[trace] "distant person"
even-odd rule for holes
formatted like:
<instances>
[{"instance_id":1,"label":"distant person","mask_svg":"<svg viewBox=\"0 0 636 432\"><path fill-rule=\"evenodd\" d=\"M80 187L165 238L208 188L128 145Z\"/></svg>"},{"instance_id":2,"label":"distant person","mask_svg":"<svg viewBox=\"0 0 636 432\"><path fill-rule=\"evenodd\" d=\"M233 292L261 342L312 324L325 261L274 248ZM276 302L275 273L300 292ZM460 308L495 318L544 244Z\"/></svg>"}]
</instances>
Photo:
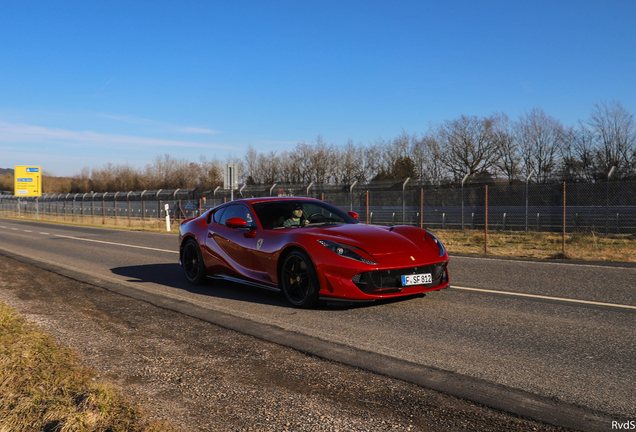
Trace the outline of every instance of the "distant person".
<instances>
[{"instance_id":1,"label":"distant person","mask_svg":"<svg viewBox=\"0 0 636 432\"><path fill-rule=\"evenodd\" d=\"M284 228L295 227L301 227L306 225L309 222L301 216L303 216L302 206L299 204L294 204L293 207L292 214L291 218L284 221Z\"/></svg>"}]
</instances>

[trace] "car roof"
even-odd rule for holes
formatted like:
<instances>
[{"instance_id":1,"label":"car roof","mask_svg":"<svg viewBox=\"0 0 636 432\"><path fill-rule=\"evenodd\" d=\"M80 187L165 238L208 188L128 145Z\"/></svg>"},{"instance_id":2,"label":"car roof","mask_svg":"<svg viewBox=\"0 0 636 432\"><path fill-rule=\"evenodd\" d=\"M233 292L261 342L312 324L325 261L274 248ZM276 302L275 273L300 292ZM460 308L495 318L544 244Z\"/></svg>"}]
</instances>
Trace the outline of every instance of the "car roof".
<instances>
[{"instance_id":1,"label":"car roof","mask_svg":"<svg viewBox=\"0 0 636 432\"><path fill-rule=\"evenodd\" d=\"M264 202L274 202L297 201L301 200L304 201L321 201L315 198L299 197L255 197L253 198L245 198L229 202L234 203L242 202L248 204L252 204Z\"/></svg>"}]
</instances>

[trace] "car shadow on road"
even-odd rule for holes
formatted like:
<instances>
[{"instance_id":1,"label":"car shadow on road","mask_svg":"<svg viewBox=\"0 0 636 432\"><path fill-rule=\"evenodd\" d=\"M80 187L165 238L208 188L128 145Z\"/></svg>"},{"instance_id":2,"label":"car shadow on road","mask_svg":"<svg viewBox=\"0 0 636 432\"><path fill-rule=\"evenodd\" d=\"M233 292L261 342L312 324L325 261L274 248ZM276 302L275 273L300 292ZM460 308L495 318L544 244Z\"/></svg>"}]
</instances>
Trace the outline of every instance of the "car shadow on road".
<instances>
[{"instance_id":1,"label":"car shadow on road","mask_svg":"<svg viewBox=\"0 0 636 432\"><path fill-rule=\"evenodd\" d=\"M170 263L166 264L152 264L118 267L110 269L114 274L128 278L127 283L151 283L185 291L195 294L252 303L257 303L295 309L286 299L282 293L229 281L214 279L208 279L203 285L195 286L188 283L185 278L181 266L177 263ZM372 307L395 303L418 297L423 297L424 293L420 295L367 302L322 301L313 309L320 310L342 310Z\"/></svg>"},{"instance_id":2,"label":"car shadow on road","mask_svg":"<svg viewBox=\"0 0 636 432\"><path fill-rule=\"evenodd\" d=\"M247 302L264 304L283 307L291 307L281 293L228 281L212 279L208 279L203 285L197 286L192 285L187 282L179 263L153 264L118 267L110 269L114 274L128 278L127 283L151 283L185 291L195 294Z\"/></svg>"}]
</instances>

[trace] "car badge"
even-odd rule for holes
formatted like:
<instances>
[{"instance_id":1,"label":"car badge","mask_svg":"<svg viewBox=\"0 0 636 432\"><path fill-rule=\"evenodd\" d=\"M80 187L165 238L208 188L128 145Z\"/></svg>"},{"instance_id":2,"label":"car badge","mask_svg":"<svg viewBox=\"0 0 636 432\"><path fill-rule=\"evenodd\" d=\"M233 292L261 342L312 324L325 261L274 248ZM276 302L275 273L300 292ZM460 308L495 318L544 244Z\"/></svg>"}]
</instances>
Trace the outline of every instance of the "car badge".
<instances>
[{"instance_id":1,"label":"car badge","mask_svg":"<svg viewBox=\"0 0 636 432\"><path fill-rule=\"evenodd\" d=\"M262 238L258 240L257 243L257 250L261 250L260 249L263 243L263 239Z\"/></svg>"},{"instance_id":2,"label":"car badge","mask_svg":"<svg viewBox=\"0 0 636 432\"><path fill-rule=\"evenodd\" d=\"M410 256L411 260L414 261L415 261L415 258L412 256Z\"/></svg>"}]
</instances>

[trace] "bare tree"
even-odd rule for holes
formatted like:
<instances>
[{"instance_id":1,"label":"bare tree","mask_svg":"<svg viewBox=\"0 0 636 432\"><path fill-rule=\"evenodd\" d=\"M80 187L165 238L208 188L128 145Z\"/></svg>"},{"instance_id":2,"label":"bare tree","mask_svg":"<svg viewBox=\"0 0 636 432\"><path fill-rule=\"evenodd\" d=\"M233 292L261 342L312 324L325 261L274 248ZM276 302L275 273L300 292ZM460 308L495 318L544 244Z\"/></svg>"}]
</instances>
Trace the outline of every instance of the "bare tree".
<instances>
[{"instance_id":1,"label":"bare tree","mask_svg":"<svg viewBox=\"0 0 636 432\"><path fill-rule=\"evenodd\" d=\"M415 163L412 157L412 144L415 138L411 136L403 129L400 135L388 143L388 144L385 148L385 162L389 172L393 178L412 178L416 176L416 172Z\"/></svg>"},{"instance_id":2,"label":"bare tree","mask_svg":"<svg viewBox=\"0 0 636 432\"><path fill-rule=\"evenodd\" d=\"M521 116L517 125L517 135L519 139L522 160L525 172L529 172L534 168L538 183L546 183L551 179L554 172L559 163L559 158L561 154L561 147L565 137L565 131L560 121L547 114L540 108L535 108Z\"/></svg>"},{"instance_id":3,"label":"bare tree","mask_svg":"<svg viewBox=\"0 0 636 432\"><path fill-rule=\"evenodd\" d=\"M14 190L14 178L12 174L7 173L1 176L0 177L0 190L5 191L10 191Z\"/></svg>"},{"instance_id":4,"label":"bare tree","mask_svg":"<svg viewBox=\"0 0 636 432\"><path fill-rule=\"evenodd\" d=\"M387 150L389 143L381 138L378 138L375 142L366 148L365 153L365 157L368 173L368 177L374 180L381 180L387 178L391 178L391 168L386 160Z\"/></svg>"},{"instance_id":5,"label":"bare tree","mask_svg":"<svg viewBox=\"0 0 636 432\"><path fill-rule=\"evenodd\" d=\"M90 191L91 184L90 183L90 170L88 167L84 167L79 174L75 174L71 180L71 188L70 193L86 193Z\"/></svg>"},{"instance_id":6,"label":"bare tree","mask_svg":"<svg viewBox=\"0 0 636 432\"><path fill-rule=\"evenodd\" d=\"M446 121L438 130L438 139L443 150L442 162L451 172L456 180L461 179L466 174L488 174L499 158L499 149L495 142L493 131L493 119L462 115L457 119Z\"/></svg>"},{"instance_id":7,"label":"bare tree","mask_svg":"<svg viewBox=\"0 0 636 432\"><path fill-rule=\"evenodd\" d=\"M563 181L586 181L591 182L597 178L597 169L594 162L595 150L591 132L584 124L580 122L577 128L573 127L565 129L565 138L561 147L561 162L562 166L561 171L561 176Z\"/></svg>"},{"instance_id":8,"label":"bare tree","mask_svg":"<svg viewBox=\"0 0 636 432\"><path fill-rule=\"evenodd\" d=\"M308 169L311 174L310 178L306 179L320 184L329 183L333 177L333 169L335 152L333 146L327 144L320 134L315 141L317 142L310 147L309 161L309 165Z\"/></svg>"},{"instance_id":9,"label":"bare tree","mask_svg":"<svg viewBox=\"0 0 636 432\"><path fill-rule=\"evenodd\" d=\"M307 143L303 142L297 144L295 148L290 152L288 157L289 159L288 170L290 173L290 180L295 183L304 183L306 184L310 182L309 162L311 155L311 148Z\"/></svg>"},{"instance_id":10,"label":"bare tree","mask_svg":"<svg viewBox=\"0 0 636 432\"><path fill-rule=\"evenodd\" d=\"M128 165L120 165L115 168L115 177L116 189L120 191L133 191L145 189L145 183L143 177L138 170Z\"/></svg>"},{"instance_id":11,"label":"bare tree","mask_svg":"<svg viewBox=\"0 0 636 432\"><path fill-rule=\"evenodd\" d=\"M515 132L515 128L514 124L505 113L495 113L492 117L493 130L492 131L494 142L498 149L499 157L495 164L498 169L508 180L510 184L521 175L521 156L518 141Z\"/></svg>"},{"instance_id":12,"label":"bare tree","mask_svg":"<svg viewBox=\"0 0 636 432\"><path fill-rule=\"evenodd\" d=\"M346 145L339 149L335 150L334 161L334 179L336 183L350 184L357 180L362 183L367 181L365 168L366 164L364 153L364 149L362 144L355 145L352 139L349 139Z\"/></svg>"},{"instance_id":13,"label":"bare tree","mask_svg":"<svg viewBox=\"0 0 636 432\"><path fill-rule=\"evenodd\" d=\"M191 189L197 187L203 174L202 168L199 164L182 159L175 160L174 169L171 174L170 183L170 188L174 189L179 188L184 188Z\"/></svg>"},{"instance_id":14,"label":"bare tree","mask_svg":"<svg viewBox=\"0 0 636 432\"><path fill-rule=\"evenodd\" d=\"M277 181L288 184L291 183L298 183L297 168L292 153L289 151L285 151L280 154L279 160L278 173Z\"/></svg>"},{"instance_id":15,"label":"bare tree","mask_svg":"<svg viewBox=\"0 0 636 432\"><path fill-rule=\"evenodd\" d=\"M435 133L433 129L419 139L414 139L412 144L411 153L413 157L415 165L415 175L420 181L420 185L429 182L432 184L439 185L443 177L444 167L442 160L442 153Z\"/></svg>"},{"instance_id":16,"label":"bare tree","mask_svg":"<svg viewBox=\"0 0 636 432\"><path fill-rule=\"evenodd\" d=\"M91 191L99 192L117 191L116 176L116 168L113 164L109 162L101 168L94 168L91 172Z\"/></svg>"},{"instance_id":17,"label":"bare tree","mask_svg":"<svg viewBox=\"0 0 636 432\"><path fill-rule=\"evenodd\" d=\"M244 158L245 164L246 174L246 183L250 184L255 184L256 172L258 168L258 152L254 149L252 145L249 145Z\"/></svg>"},{"instance_id":18,"label":"bare tree","mask_svg":"<svg viewBox=\"0 0 636 432\"><path fill-rule=\"evenodd\" d=\"M259 183L268 184L272 184L278 181L280 161L276 154L274 151L270 151L267 155L259 154L258 161L258 171L260 174Z\"/></svg>"},{"instance_id":19,"label":"bare tree","mask_svg":"<svg viewBox=\"0 0 636 432\"><path fill-rule=\"evenodd\" d=\"M201 168L199 176L199 186L205 188L211 188L223 185L223 172L221 164L215 156L212 160L208 160L203 154L200 158L200 166Z\"/></svg>"},{"instance_id":20,"label":"bare tree","mask_svg":"<svg viewBox=\"0 0 636 432\"><path fill-rule=\"evenodd\" d=\"M152 163L147 165L145 169L146 171L146 177L148 180L149 184L152 189L170 189L171 185L170 181L175 167L175 159L165 153L163 156L157 156Z\"/></svg>"},{"instance_id":21,"label":"bare tree","mask_svg":"<svg viewBox=\"0 0 636 432\"><path fill-rule=\"evenodd\" d=\"M627 173L636 171L633 158L636 150L636 127L633 114L627 111L619 101L613 100L609 103L603 102L595 104L588 124L591 129L596 149L596 160L598 168L606 174L614 165L619 173Z\"/></svg>"}]
</instances>

